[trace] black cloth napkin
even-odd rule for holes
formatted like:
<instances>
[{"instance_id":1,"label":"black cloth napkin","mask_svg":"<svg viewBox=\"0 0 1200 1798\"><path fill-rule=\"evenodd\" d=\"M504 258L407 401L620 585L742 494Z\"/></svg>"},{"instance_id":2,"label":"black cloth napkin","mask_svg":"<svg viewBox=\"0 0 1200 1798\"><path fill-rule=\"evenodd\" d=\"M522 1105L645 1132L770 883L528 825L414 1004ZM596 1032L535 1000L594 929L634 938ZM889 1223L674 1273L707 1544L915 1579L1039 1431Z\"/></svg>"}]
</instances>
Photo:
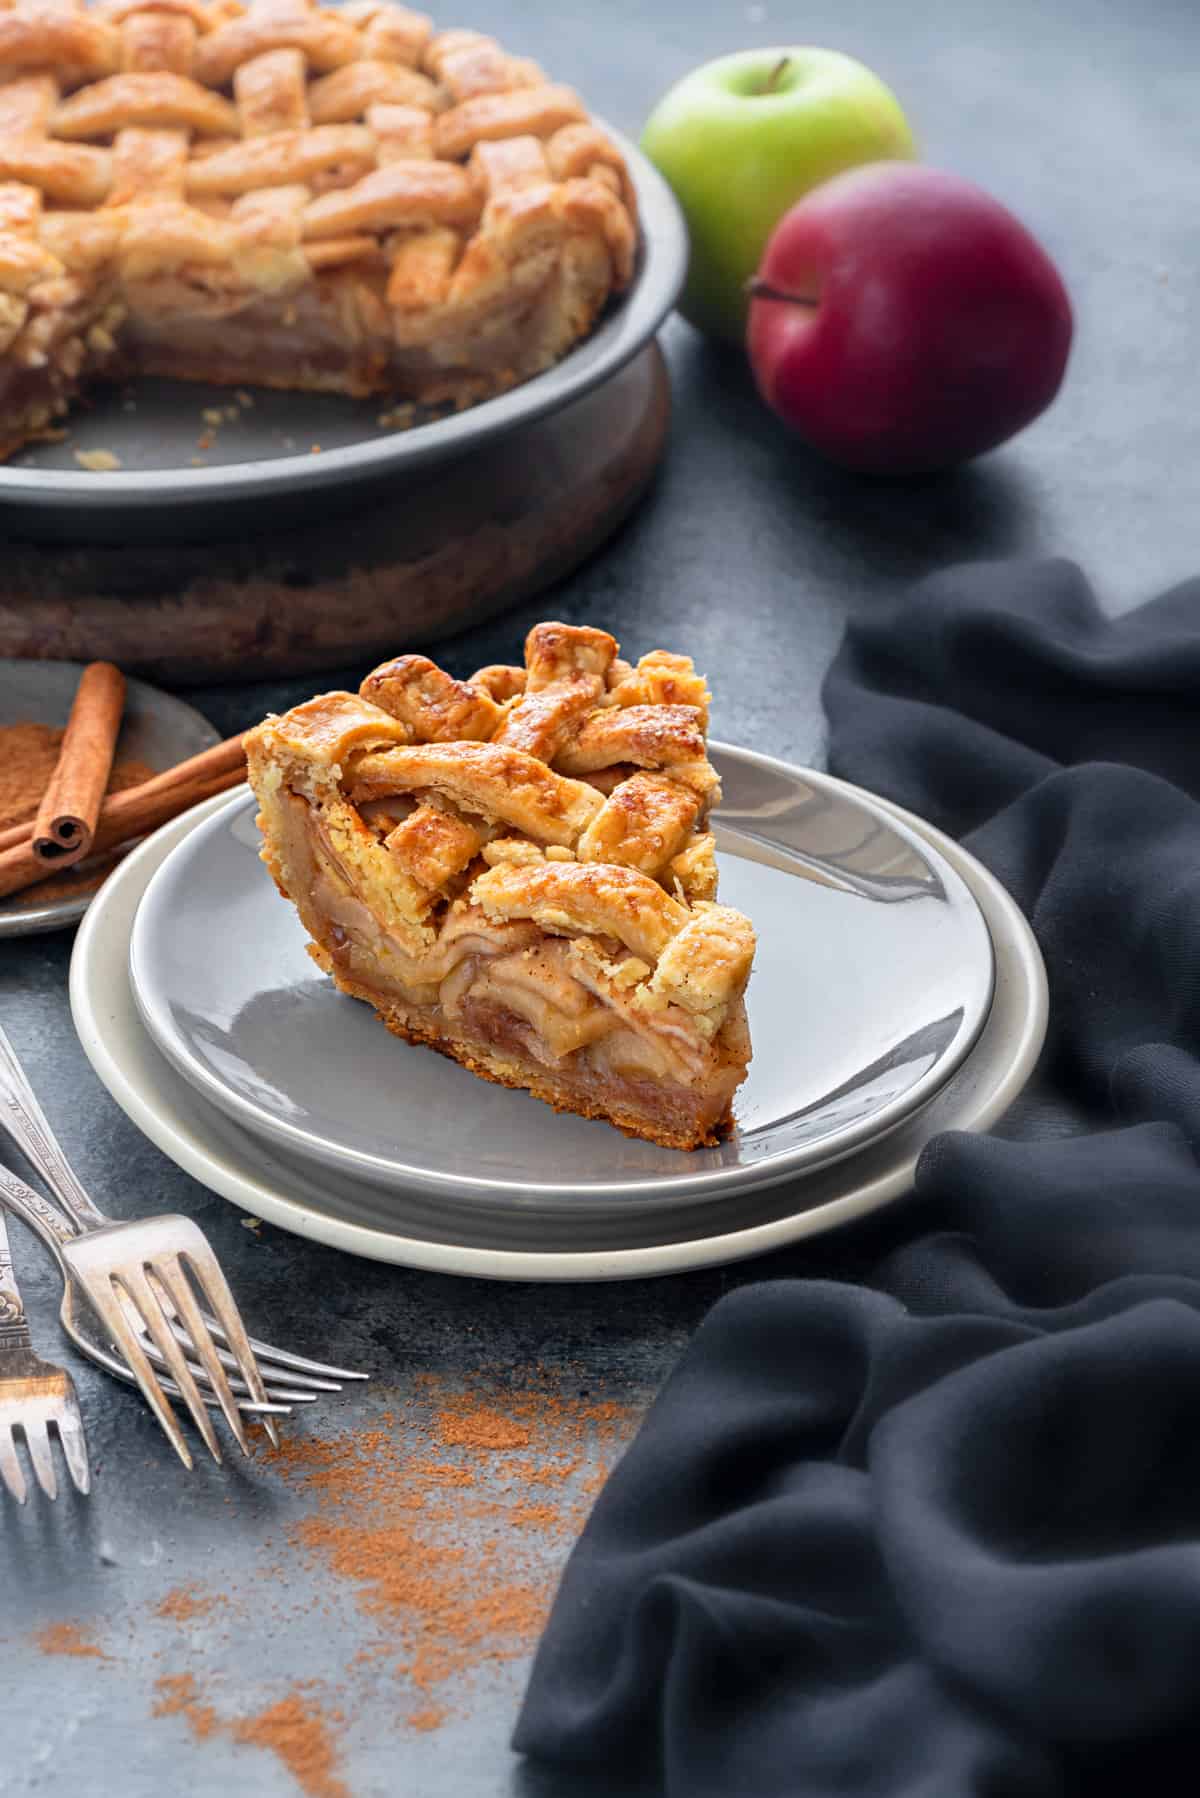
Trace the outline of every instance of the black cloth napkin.
<instances>
[{"instance_id":1,"label":"black cloth napkin","mask_svg":"<svg viewBox=\"0 0 1200 1798\"><path fill-rule=\"evenodd\" d=\"M920 1160L912 1235L858 1283L766 1278L725 1297L711 1312L602 1495L567 1567L514 1738L525 1753L603 1771L614 1798L646 1778L673 1798L1019 1798L1195 1790L1200 1783L1200 936L1200 579L1109 623L1076 567L1055 562L954 568L853 622L826 684L833 771L897 800L958 836L1009 886L1033 922L1049 969L1052 1025L1033 1103L995 1136L941 1135Z\"/></svg>"}]
</instances>

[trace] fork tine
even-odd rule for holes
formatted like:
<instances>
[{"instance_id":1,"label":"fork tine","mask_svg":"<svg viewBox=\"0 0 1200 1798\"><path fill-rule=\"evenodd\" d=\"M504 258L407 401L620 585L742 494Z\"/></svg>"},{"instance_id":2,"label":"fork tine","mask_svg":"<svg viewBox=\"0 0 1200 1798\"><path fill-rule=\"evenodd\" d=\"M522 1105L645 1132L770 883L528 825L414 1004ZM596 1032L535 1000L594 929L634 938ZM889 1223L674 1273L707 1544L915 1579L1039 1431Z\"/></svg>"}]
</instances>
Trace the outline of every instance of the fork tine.
<instances>
[{"instance_id":1,"label":"fork tine","mask_svg":"<svg viewBox=\"0 0 1200 1798\"><path fill-rule=\"evenodd\" d=\"M170 1331L162 1309L156 1286L149 1276L149 1268L125 1268L115 1277L138 1309L145 1327L163 1356L195 1425L215 1461L221 1465L223 1458L220 1445L207 1408L194 1380L186 1357ZM160 1277L161 1262L153 1264L155 1276Z\"/></svg>"},{"instance_id":2,"label":"fork tine","mask_svg":"<svg viewBox=\"0 0 1200 1798\"><path fill-rule=\"evenodd\" d=\"M45 1423L38 1417L25 1419L23 1424L26 1446L38 1483L46 1497L52 1501L57 1498L58 1488L57 1477L48 1434Z\"/></svg>"},{"instance_id":3,"label":"fork tine","mask_svg":"<svg viewBox=\"0 0 1200 1798\"><path fill-rule=\"evenodd\" d=\"M234 1298L214 1253L205 1239L200 1238L196 1246L186 1251L186 1259L212 1311L218 1319L228 1346L237 1359L239 1370L252 1395L259 1400L265 1399L265 1387ZM274 1447L279 1447L279 1435L273 1419L263 1416L263 1427Z\"/></svg>"},{"instance_id":4,"label":"fork tine","mask_svg":"<svg viewBox=\"0 0 1200 1798\"><path fill-rule=\"evenodd\" d=\"M278 1406L284 1415L291 1404L314 1402L321 1390L340 1391L340 1387L322 1382L305 1380L302 1387L282 1386L264 1370L264 1379L272 1406ZM239 1409L249 1415L258 1414L258 1406L237 1371L237 1364L231 1353L214 1347L214 1352L226 1372L230 1389L240 1400L243 1394L249 1403L239 1403ZM137 1334L146 1358L162 1373L167 1367L166 1359L141 1326L140 1314L130 1299L125 1304L127 1318ZM192 1347L192 1337L173 1314L174 1301L165 1289L160 1296L169 1327L185 1353ZM202 1391L211 1388L209 1373L201 1362L189 1361L190 1371ZM64 1328L85 1354L92 1352L79 1332L64 1320ZM173 1381L163 1379L163 1390L172 1396L181 1396ZM198 1315L202 1320L206 1314L198 1308Z\"/></svg>"},{"instance_id":5,"label":"fork tine","mask_svg":"<svg viewBox=\"0 0 1200 1798\"><path fill-rule=\"evenodd\" d=\"M81 1418L73 1405L69 1405L57 1420L58 1433L67 1467L76 1490L83 1496L87 1496L91 1488L90 1466L85 1436Z\"/></svg>"},{"instance_id":6,"label":"fork tine","mask_svg":"<svg viewBox=\"0 0 1200 1798\"><path fill-rule=\"evenodd\" d=\"M155 1371L144 1353L136 1331L128 1323L110 1278L106 1276L87 1283L87 1296L111 1334L114 1344L136 1378L138 1385L179 1457L189 1471L193 1470L194 1462L175 1415L159 1384Z\"/></svg>"},{"instance_id":7,"label":"fork tine","mask_svg":"<svg viewBox=\"0 0 1200 1798\"><path fill-rule=\"evenodd\" d=\"M60 1313L60 1322L68 1337L84 1356L116 1378L128 1384L137 1385L138 1379L129 1366L115 1351L115 1344L103 1346L97 1338L83 1331L72 1308L64 1308ZM273 1415L290 1415L291 1403L277 1399L271 1392L272 1403L267 1407ZM250 1416L259 1415L263 1408L252 1398L239 1399L239 1409ZM174 1382L164 1375L161 1383L164 1393L171 1397L180 1396ZM139 1331L137 1334L144 1353L154 1345ZM296 1394L297 1402L313 1402L315 1394Z\"/></svg>"},{"instance_id":8,"label":"fork tine","mask_svg":"<svg viewBox=\"0 0 1200 1798\"><path fill-rule=\"evenodd\" d=\"M248 1336L249 1346L262 1367L264 1362L269 1362L292 1373L304 1373L337 1381L368 1381L371 1375L322 1363L276 1348ZM220 1343L226 1343L225 1333L217 1319L202 1313L215 1339Z\"/></svg>"},{"instance_id":9,"label":"fork tine","mask_svg":"<svg viewBox=\"0 0 1200 1798\"><path fill-rule=\"evenodd\" d=\"M18 1504L24 1505L27 1497L27 1485L16 1451L12 1429L0 1421L0 1477L11 1495Z\"/></svg>"},{"instance_id":10,"label":"fork tine","mask_svg":"<svg viewBox=\"0 0 1200 1798\"><path fill-rule=\"evenodd\" d=\"M342 1388L338 1382L306 1375L290 1368L284 1370L282 1363L278 1369L270 1365L264 1365L263 1356L255 1351L261 1374L266 1385L277 1384L279 1379L285 1379L292 1384L315 1392L339 1392ZM227 1373L236 1375L238 1364L230 1350L216 1339L216 1332L207 1313L198 1308L197 1315L208 1327L208 1334L213 1343L214 1352ZM176 1320L172 1325L173 1332L185 1350L191 1345L190 1332ZM247 1339L254 1350L253 1339ZM236 1390L238 1381L231 1382Z\"/></svg>"},{"instance_id":11,"label":"fork tine","mask_svg":"<svg viewBox=\"0 0 1200 1798\"><path fill-rule=\"evenodd\" d=\"M322 1395L317 1391L278 1385L274 1380L265 1379L268 1401L265 1408L268 1415L286 1415L292 1405L314 1403ZM261 1415L264 1408L250 1395L248 1387L237 1372L234 1359L221 1357L221 1363L238 1409L245 1418ZM189 1359L189 1368L202 1394L213 1404L217 1403L206 1368L201 1363ZM166 1362L150 1339L143 1334L140 1338L146 1357L162 1372L166 1367ZM177 1328L173 1333L183 1349L190 1349L192 1345L190 1337ZM170 1395L179 1396L173 1381L164 1376L163 1387ZM204 1314L201 1310L198 1314L202 1320Z\"/></svg>"},{"instance_id":12,"label":"fork tine","mask_svg":"<svg viewBox=\"0 0 1200 1798\"><path fill-rule=\"evenodd\" d=\"M372 1376L366 1373L323 1363L266 1345L250 1339L251 1346L261 1363L264 1359L294 1373L305 1373L338 1381L368 1382Z\"/></svg>"},{"instance_id":13,"label":"fork tine","mask_svg":"<svg viewBox=\"0 0 1200 1798\"><path fill-rule=\"evenodd\" d=\"M261 1402L242 1377L239 1364L230 1350L212 1343L212 1331L205 1327L210 1316L197 1305L177 1257L175 1262L185 1291L192 1302L187 1328L178 1315L177 1295L161 1284L155 1288L164 1324L186 1358L189 1350L201 1355L201 1363L187 1359L187 1366L198 1387L216 1392L210 1372L202 1363L207 1359L206 1347L211 1345L212 1354L231 1378L228 1382L230 1389L249 1396L252 1403ZM140 1314L131 1300L126 1300L126 1310L130 1323L138 1332L143 1350L150 1362L158 1366L173 1369L175 1365L140 1328ZM269 1412L258 1412L265 1433L274 1447L279 1445L278 1431ZM268 1400L273 1397L302 1402L315 1395L299 1393L294 1396L286 1392L266 1394ZM248 1441L238 1436L244 1453L249 1454ZM217 1324L216 1331L224 1340L226 1332ZM218 1401L224 1411L224 1398L218 1393ZM193 1331L197 1332L199 1347L193 1339Z\"/></svg>"},{"instance_id":14,"label":"fork tine","mask_svg":"<svg viewBox=\"0 0 1200 1798\"><path fill-rule=\"evenodd\" d=\"M250 1445L239 1410L214 1345L201 1319L197 1302L179 1261L162 1260L153 1267L153 1283L165 1287L168 1306L173 1306L190 1335L190 1345L199 1357L228 1424L243 1454L249 1456ZM190 1368L170 1317L164 1313L163 1326L177 1346L179 1355Z\"/></svg>"}]
</instances>

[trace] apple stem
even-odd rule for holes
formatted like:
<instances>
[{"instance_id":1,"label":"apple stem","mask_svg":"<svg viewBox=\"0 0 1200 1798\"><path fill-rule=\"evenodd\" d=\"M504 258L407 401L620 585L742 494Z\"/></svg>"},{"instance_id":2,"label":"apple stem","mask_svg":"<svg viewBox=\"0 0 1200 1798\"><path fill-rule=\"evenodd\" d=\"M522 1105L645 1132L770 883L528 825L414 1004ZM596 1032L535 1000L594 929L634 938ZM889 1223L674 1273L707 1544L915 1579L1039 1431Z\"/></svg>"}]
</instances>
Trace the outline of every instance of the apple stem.
<instances>
[{"instance_id":1,"label":"apple stem","mask_svg":"<svg viewBox=\"0 0 1200 1798\"><path fill-rule=\"evenodd\" d=\"M815 302L804 297L781 289L760 277L754 276L745 283L745 291L750 298L779 302L804 307L811 310L815 308Z\"/></svg>"},{"instance_id":2,"label":"apple stem","mask_svg":"<svg viewBox=\"0 0 1200 1798\"><path fill-rule=\"evenodd\" d=\"M780 58L767 77L762 90L765 95L774 91L778 82L790 64L791 58L787 54Z\"/></svg>"}]
</instances>

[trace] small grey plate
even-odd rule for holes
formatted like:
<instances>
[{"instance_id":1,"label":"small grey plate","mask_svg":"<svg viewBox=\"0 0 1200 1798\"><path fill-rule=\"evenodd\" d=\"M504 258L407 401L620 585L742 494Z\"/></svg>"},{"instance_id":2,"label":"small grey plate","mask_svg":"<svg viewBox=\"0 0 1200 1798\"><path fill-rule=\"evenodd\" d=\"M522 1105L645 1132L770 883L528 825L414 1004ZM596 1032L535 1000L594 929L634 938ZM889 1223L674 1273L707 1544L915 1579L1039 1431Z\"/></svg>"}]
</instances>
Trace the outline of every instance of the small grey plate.
<instances>
[{"instance_id":1,"label":"small grey plate","mask_svg":"<svg viewBox=\"0 0 1200 1798\"><path fill-rule=\"evenodd\" d=\"M231 389L162 381L96 388L67 421L69 436L63 444L30 446L0 470L0 531L37 537L51 530L78 540L111 535L118 521L162 531L165 517L180 538L197 529L211 535L213 517L229 526L228 507L270 499L396 480L410 470L461 454L487 439L561 408L611 377L653 338L675 303L687 270L688 242L682 215L667 183L633 144L614 131L637 189L642 231L638 267L631 288L608 308L595 330L557 365L504 394L465 411L398 430L379 424L389 408L385 397L358 401L328 395L255 390L249 408L236 404ZM75 461L75 451L106 450L121 458L120 472L85 473ZM203 414L232 412L209 430Z\"/></svg>"},{"instance_id":2,"label":"small grey plate","mask_svg":"<svg viewBox=\"0 0 1200 1798\"><path fill-rule=\"evenodd\" d=\"M724 1197L827 1165L898 1127L935 1096L961 1065L985 1024L993 992L994 958L988 929L969 887L940 854L872 801L824 777L730 747L712 746L725 791L718 829L723 899L753 916L760 942L748 1002L756 1059L735 1104L739 1129L720 1147L685 1154L627 1138L605 1124L556 1114L526 1095L486 1084L446 1060L387 1036L367 1006L341 996L304 954L305 934L260 865L252 797L237 797L180 842L149 882L130 935L130 980L140 1016L156 1046L191 1085L228 1117L291 1156L396 1190L488 1211L513 1206L557 1220L585 1205L588 1218Z\"/></svg>"},{"instance_id":3,"label":"small grey plate","mask_svg":"<svg viewBox=\"0 0 1200 1798\"><path fill-rule=\"evenodd\" d=\"M117 758L142 762L159 772L218 742L218 732L194 708L138 680L128 680L125 712L117 748ZM66 723L82 669L82 663L32 660L0 660L0 726L32 721L58 727ZM74 893L51 901L40 898L36 888L0 899L0 937L31 934L60 929L77 921L86 910L95 892Z\"/></svg>"}]
</instances>

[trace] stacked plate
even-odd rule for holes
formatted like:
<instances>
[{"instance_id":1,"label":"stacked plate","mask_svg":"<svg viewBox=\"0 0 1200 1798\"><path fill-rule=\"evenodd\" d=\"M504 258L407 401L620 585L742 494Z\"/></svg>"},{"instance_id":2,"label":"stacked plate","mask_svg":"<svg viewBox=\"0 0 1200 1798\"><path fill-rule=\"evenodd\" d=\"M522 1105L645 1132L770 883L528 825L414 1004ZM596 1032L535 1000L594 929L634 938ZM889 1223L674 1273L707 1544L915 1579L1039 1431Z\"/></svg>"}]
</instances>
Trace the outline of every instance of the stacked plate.
<instances>
[{"instance_id":1,"label":"stacked plate","mask_svg":"<svg viewBox=\"0 0 1200 1798\"><path fill-rule=\"evenodd\" d=\"M717 823L723 897L755 919L760 947L748 999L755 1060L737 1102L738 1131L718 1148L688 1154L629 1139L604 1124L556 1114L527 1095L488 1085L446 1060L387 1036L368 1008L339 994L306 956L304 932L259 862L253 798L243 791L202 806L146 843L110 879L81 926L71 970L72 1005L81 1040L98 1074L136 1123L183 1168L248 1212L349 1252L442 1271L520 1279L617 1278L679 1270L750 1256L876 1208L907 1193L919 1150L937 1130L987 1128L1011 1103L1032 1070L1046 1029L1046 983L1035 941L1013 901L981 865L931 828L847 784L739 749L711 746L725 794Z\"/></svg>"}]
</instances>

